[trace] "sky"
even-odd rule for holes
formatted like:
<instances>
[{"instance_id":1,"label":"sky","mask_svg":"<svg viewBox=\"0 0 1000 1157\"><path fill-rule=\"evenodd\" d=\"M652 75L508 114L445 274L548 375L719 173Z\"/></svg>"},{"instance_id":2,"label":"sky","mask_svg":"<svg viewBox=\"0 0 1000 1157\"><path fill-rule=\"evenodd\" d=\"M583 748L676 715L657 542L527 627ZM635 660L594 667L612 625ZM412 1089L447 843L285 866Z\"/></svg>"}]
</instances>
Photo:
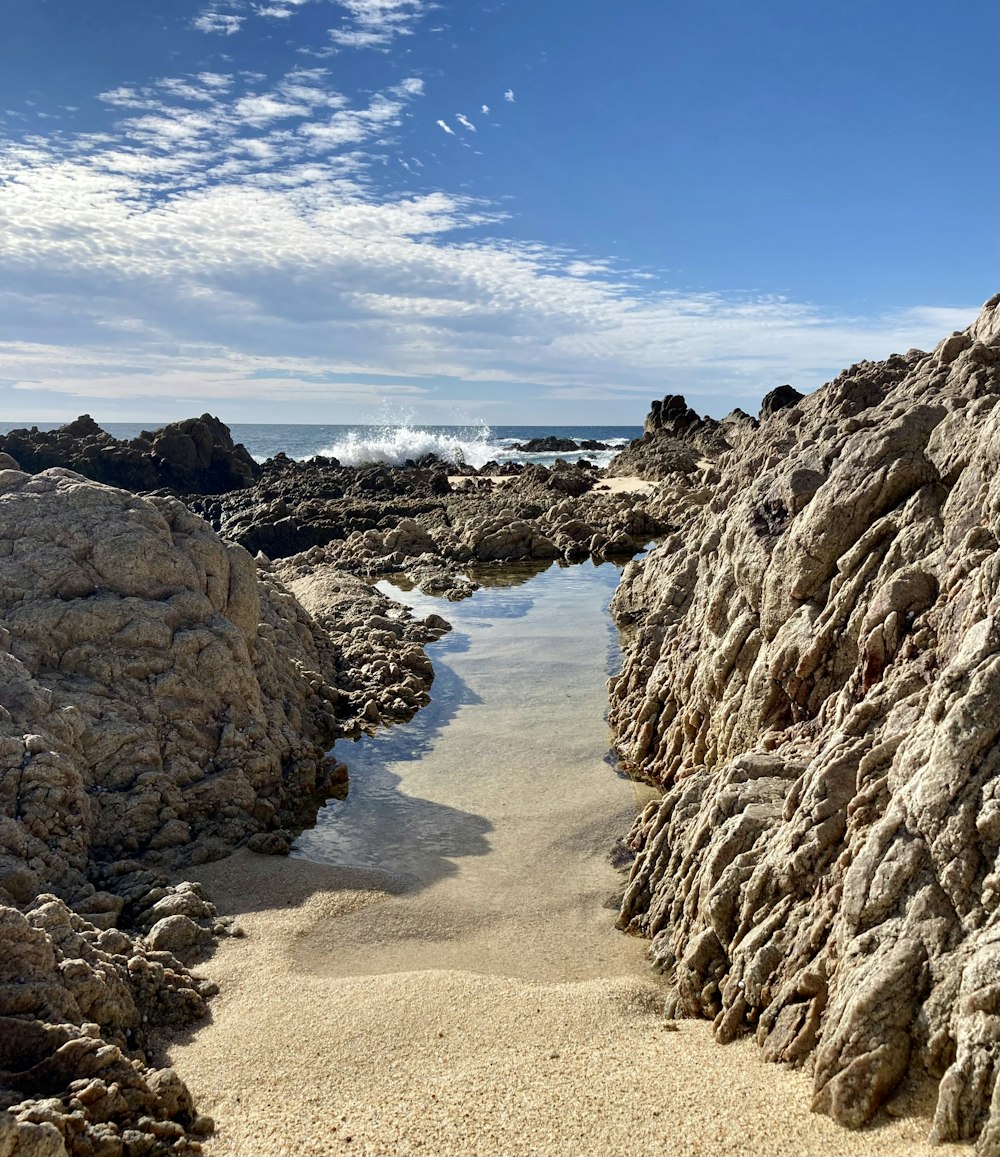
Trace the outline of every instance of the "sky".
<instances>
[{"instance_id":1,"label":"sky","mask_svg":"<svg viewBox=\"0 0 1000 1157\"><path fill-rule=\"evenodd\" d=\"M384 422L559 425L641 423L651 399L681 392L698 411L720 416L786 382L810 391L853 362L935 343L968 323L998 286L998 16L994 0L841 0L820 5L786 0L242 0L5 0L0 66L0 423L59 422L89 411L97 420L159 423L208 411L228 422Z\"/></svg>"}]
</instances>

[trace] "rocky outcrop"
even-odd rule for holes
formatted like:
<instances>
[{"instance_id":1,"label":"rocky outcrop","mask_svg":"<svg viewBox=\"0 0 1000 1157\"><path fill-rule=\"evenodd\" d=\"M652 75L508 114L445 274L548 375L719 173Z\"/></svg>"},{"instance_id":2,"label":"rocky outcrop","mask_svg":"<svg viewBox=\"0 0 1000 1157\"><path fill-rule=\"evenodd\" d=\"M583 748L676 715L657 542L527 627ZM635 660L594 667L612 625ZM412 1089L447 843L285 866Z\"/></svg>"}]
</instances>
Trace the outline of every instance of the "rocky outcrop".
<instances>
[{"instance_id":1,"label":"rocky outcrop","mask_svg":"<svg viewBox=\"0 0 1000 1157\"><path fill-rule=\"evenodd\" d=\"M563 558L570 560L630 556L665 525L649 513L647 500L631 494L610 494L597 488L599 473L590 463L557 460L549 467L527 464L500 483L473 473L450 482L441 464L426 462L420 466L344 468L321 458L307 462L273 459L265 465L263 478L253 488L220 496L188 498L189 505L229 539L276 559L307 558L310 566L321 564L368 578L405 572L426 590L461 595L475 588L459 568L480 563Z\"/></svg>"},{"instance_id":2,"label":"rocky outcrop","mask_svg":"<svg viewBox=\"0 0 1000 1157\"><path fill-rule=\"evenodd\" d=\"M789 384L785 384L774 389L767 394L762 401L759 414L759 420L763 421L764 419L781 410L792 406L801 401L804 395Z\"/></svg>"},{"instance_id":3,"label":"rocky outcrop","mask_svg":"<svg viewBox=\"0 0 1000 1157\"><path fill-rule=\"evenodd\" d=\"M149 491L165 488L185 493L217 493L252 485L261 469L242 445L234 443L228 428L218 419L208 414L171 423L154 432L144 431L136 439L120 440L107 433L87 414L56 430L19 429L0 436L0 452L10 455L21 469L33 474L52 467L67 468L96 481L136 491Z\"/></svg>"},{"instance_id":4,"label":"rocky outcrop","mask_svg":"<svg viewBox=\"0 0 1000 1157\"><path fill-rule=\"evenodd\" d=\"M628 658L611 688L611 716L622 761L664 786L663 800L648 806L629 837L637 855L622 906L621 925L651 938L653 959L672 977L675 1013L712 1017L719 1041L752 1032L768 1058L799 1064L812 1057L816 1108L853 1127L870 1119L909 1075L927 1071L940 1080L934 1138L976 1138L980 1153L1000 1153L1000 543L1000 295L969 330L946 339L930 355L918 351L852 367L816 393L767 414L756 432L744 422L743 448L671 487L679 528L643 561L629 565L612 608L628 639Z\"/></svg>"},{"instance_id":5,"label":"rocky outcrop","mask_svg":"<svg viewBox=\"0 0 1000 1157\"><path fill-rule=\"evenodd\" d=\"M636 477L650 481L666 481L673 475L691 475L699 469L703 461L703 451L685 441L666 433L648 433L642 438L634 440L614 457L607 467L608 475L614 477Z\"/></svg>"},{"instance_id":6,"label":"rocky outcrop","mask_svg":"<svg viewBox=\"0 0 1000 1157\"><path fill-rule=\"evenodd\" d=\"M595 439L584 439L579 442L570 438L563 438L553 435L534 438L524 443L513 443L512 449L520 452L531 453L564 453L577 452L581 450L590 451L601 451L609 449L608 445Z\"/></svg>"},{"instance_id":7,"label":"rocky outcrop","mask_svg":"<svg viewBox=\"0 0 1000 1157\"><path fill-rule=\"evenodd\" d=\"M410 715L426 698L433 674L421 644L448 628L441 619L421 624L356 578L298 583L303 598L313 597L319 623L266 562L223 540L175 498L140 498L59 468L32 475L8 468L0 473L0 1152L11 1156L194 1153L211 1123L198 1116L179 1077L154 1065L151 1032L202 1016L210 989L184 966L226 928L194 885L167 886L166 870L221 857L241 842L268 852L287 851L292 837L343 784L344 768L325 755L335 739Z\"/></svg>"}]
</instances>

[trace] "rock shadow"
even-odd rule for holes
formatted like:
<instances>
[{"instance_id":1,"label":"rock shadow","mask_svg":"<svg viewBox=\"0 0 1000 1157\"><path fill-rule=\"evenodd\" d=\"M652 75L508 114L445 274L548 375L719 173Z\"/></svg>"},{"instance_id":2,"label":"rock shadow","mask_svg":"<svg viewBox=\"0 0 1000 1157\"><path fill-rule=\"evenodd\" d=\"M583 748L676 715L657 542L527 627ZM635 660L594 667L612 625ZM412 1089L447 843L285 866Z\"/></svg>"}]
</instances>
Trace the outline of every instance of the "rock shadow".
<instances>
[{"instance_id":1,"label":"rock shadow","mask_svg":"<svg viewBox=\"0 0 1000 1157\"><path fill-rule=\"evenodd\" d=\"M372 887L372 871L384 878L378 887L396 894L424 887L458 871L453 859L488 854L490 847L486 837L493 825L483 817L400 792L401 777L389 769L395 763L425 759L460 706L483 702L448 664L437 663L431 703L407 723L352 742L337 742L332 753L348 764L350 775L348 795L344 800L331 800L319 810L314 826L300 834L292 856L321 864L336 865L344 873L358 872L362 887ZM466 649L469 641L457 631L434 648L454 653Z\"/></svg>"}]
</instances>

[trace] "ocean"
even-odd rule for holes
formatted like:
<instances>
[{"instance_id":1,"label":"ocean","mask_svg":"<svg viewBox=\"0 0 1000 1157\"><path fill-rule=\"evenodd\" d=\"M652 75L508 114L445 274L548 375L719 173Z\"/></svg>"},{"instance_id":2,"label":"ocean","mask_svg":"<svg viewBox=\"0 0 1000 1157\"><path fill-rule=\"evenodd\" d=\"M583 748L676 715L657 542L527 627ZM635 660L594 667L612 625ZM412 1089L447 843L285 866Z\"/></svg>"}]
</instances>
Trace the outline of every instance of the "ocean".
<instances>
[{"instance_id":1,"label":"ocean","mask_svg":"<svg viewBox=\"0 0 1000 1157\"><path fill-rule=\"evenodd\" d=\"M582 458L604 467L629 441L642 435L642 426L490 426L258 424L240 423L229 426L234 440L243 444L259 463L281 452L299 460L319 455L332 456L348 467L374 462L397 466L430 453L452 462L463 462L478 468L490 460L551 464L558 456L570 461ZM537 454L515 451L513 445L549 435L576 441L592 440L608 444L609 450ZM101 427L118 439L130 439L154 425L138 423L104 423ZM0 433L26 426L28 422L0 424ZM41 429L56 429L60 423L38 424Z\"/></svg>"}]
</instances>

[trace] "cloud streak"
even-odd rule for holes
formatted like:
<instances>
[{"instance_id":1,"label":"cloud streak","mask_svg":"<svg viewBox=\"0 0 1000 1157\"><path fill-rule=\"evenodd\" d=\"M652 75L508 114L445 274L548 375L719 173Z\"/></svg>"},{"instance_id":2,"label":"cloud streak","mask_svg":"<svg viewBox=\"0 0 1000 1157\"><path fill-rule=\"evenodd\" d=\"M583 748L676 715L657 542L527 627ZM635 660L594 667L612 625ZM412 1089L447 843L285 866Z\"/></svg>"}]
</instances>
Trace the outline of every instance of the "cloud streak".
<instances>
[{"instance_id":1,"label":"cloud streak","mask_svg":"<svg viewBox=\"0 0 1000 1157\"><path fill-rule=\"evenodd\" d=\"M504 212L471 197L434 189L389 192L374 178L377 167L396 152L410 175L423 165L403 136L404 120L425 94L423 79L407 74L357 100L337 86L328 68L297 68L271 78L244 74L235 67L112 87L99 95L109 122L99 130L73 135L64 130L0 140L0 311L8 338L0 341L0 393L6 414L31 419L73 416L82 403L153 410L168 396L218 406L234 422L252 405L282 417L282 403L302 403L306 418L321 406L356 407L388 394L404 396L443 419L442 382L491 406L507 391L567 402L606 402L633 409L622 420L640 420L650 397L684 391L700 408L721 412L786 380L809 389L850 361L928 343L970 321L970 310L921 309L873 318L846 317L778 297L672 292L648 274L620 269L612 259L507 239ZM358 48L381 48L408 31L428 6L415 0L341 0L342 35L359 34ZM306 0L273 0L268 4L215 6L198 17L217 22L204 30L231 37L222 18L288 21ZM454 121L470 133L476 126L460 112ZM453 126L440 118L435 125L455 137Z\"/></svg>"},{"instance_id":2,"label":"cloud streak","mask_svg":"<svg viewBox=\"0 0 1000 1157\"><path fill-rule=\"evenodd\" d=\"M412 35L415 23L422 17L431 5L425 0L337 0L337 6L346 13L346 20L343 26L329 30L329 36L334 45L341 48L368 48L386 51L397 37Z\"/></svg>"}]
</instances>

